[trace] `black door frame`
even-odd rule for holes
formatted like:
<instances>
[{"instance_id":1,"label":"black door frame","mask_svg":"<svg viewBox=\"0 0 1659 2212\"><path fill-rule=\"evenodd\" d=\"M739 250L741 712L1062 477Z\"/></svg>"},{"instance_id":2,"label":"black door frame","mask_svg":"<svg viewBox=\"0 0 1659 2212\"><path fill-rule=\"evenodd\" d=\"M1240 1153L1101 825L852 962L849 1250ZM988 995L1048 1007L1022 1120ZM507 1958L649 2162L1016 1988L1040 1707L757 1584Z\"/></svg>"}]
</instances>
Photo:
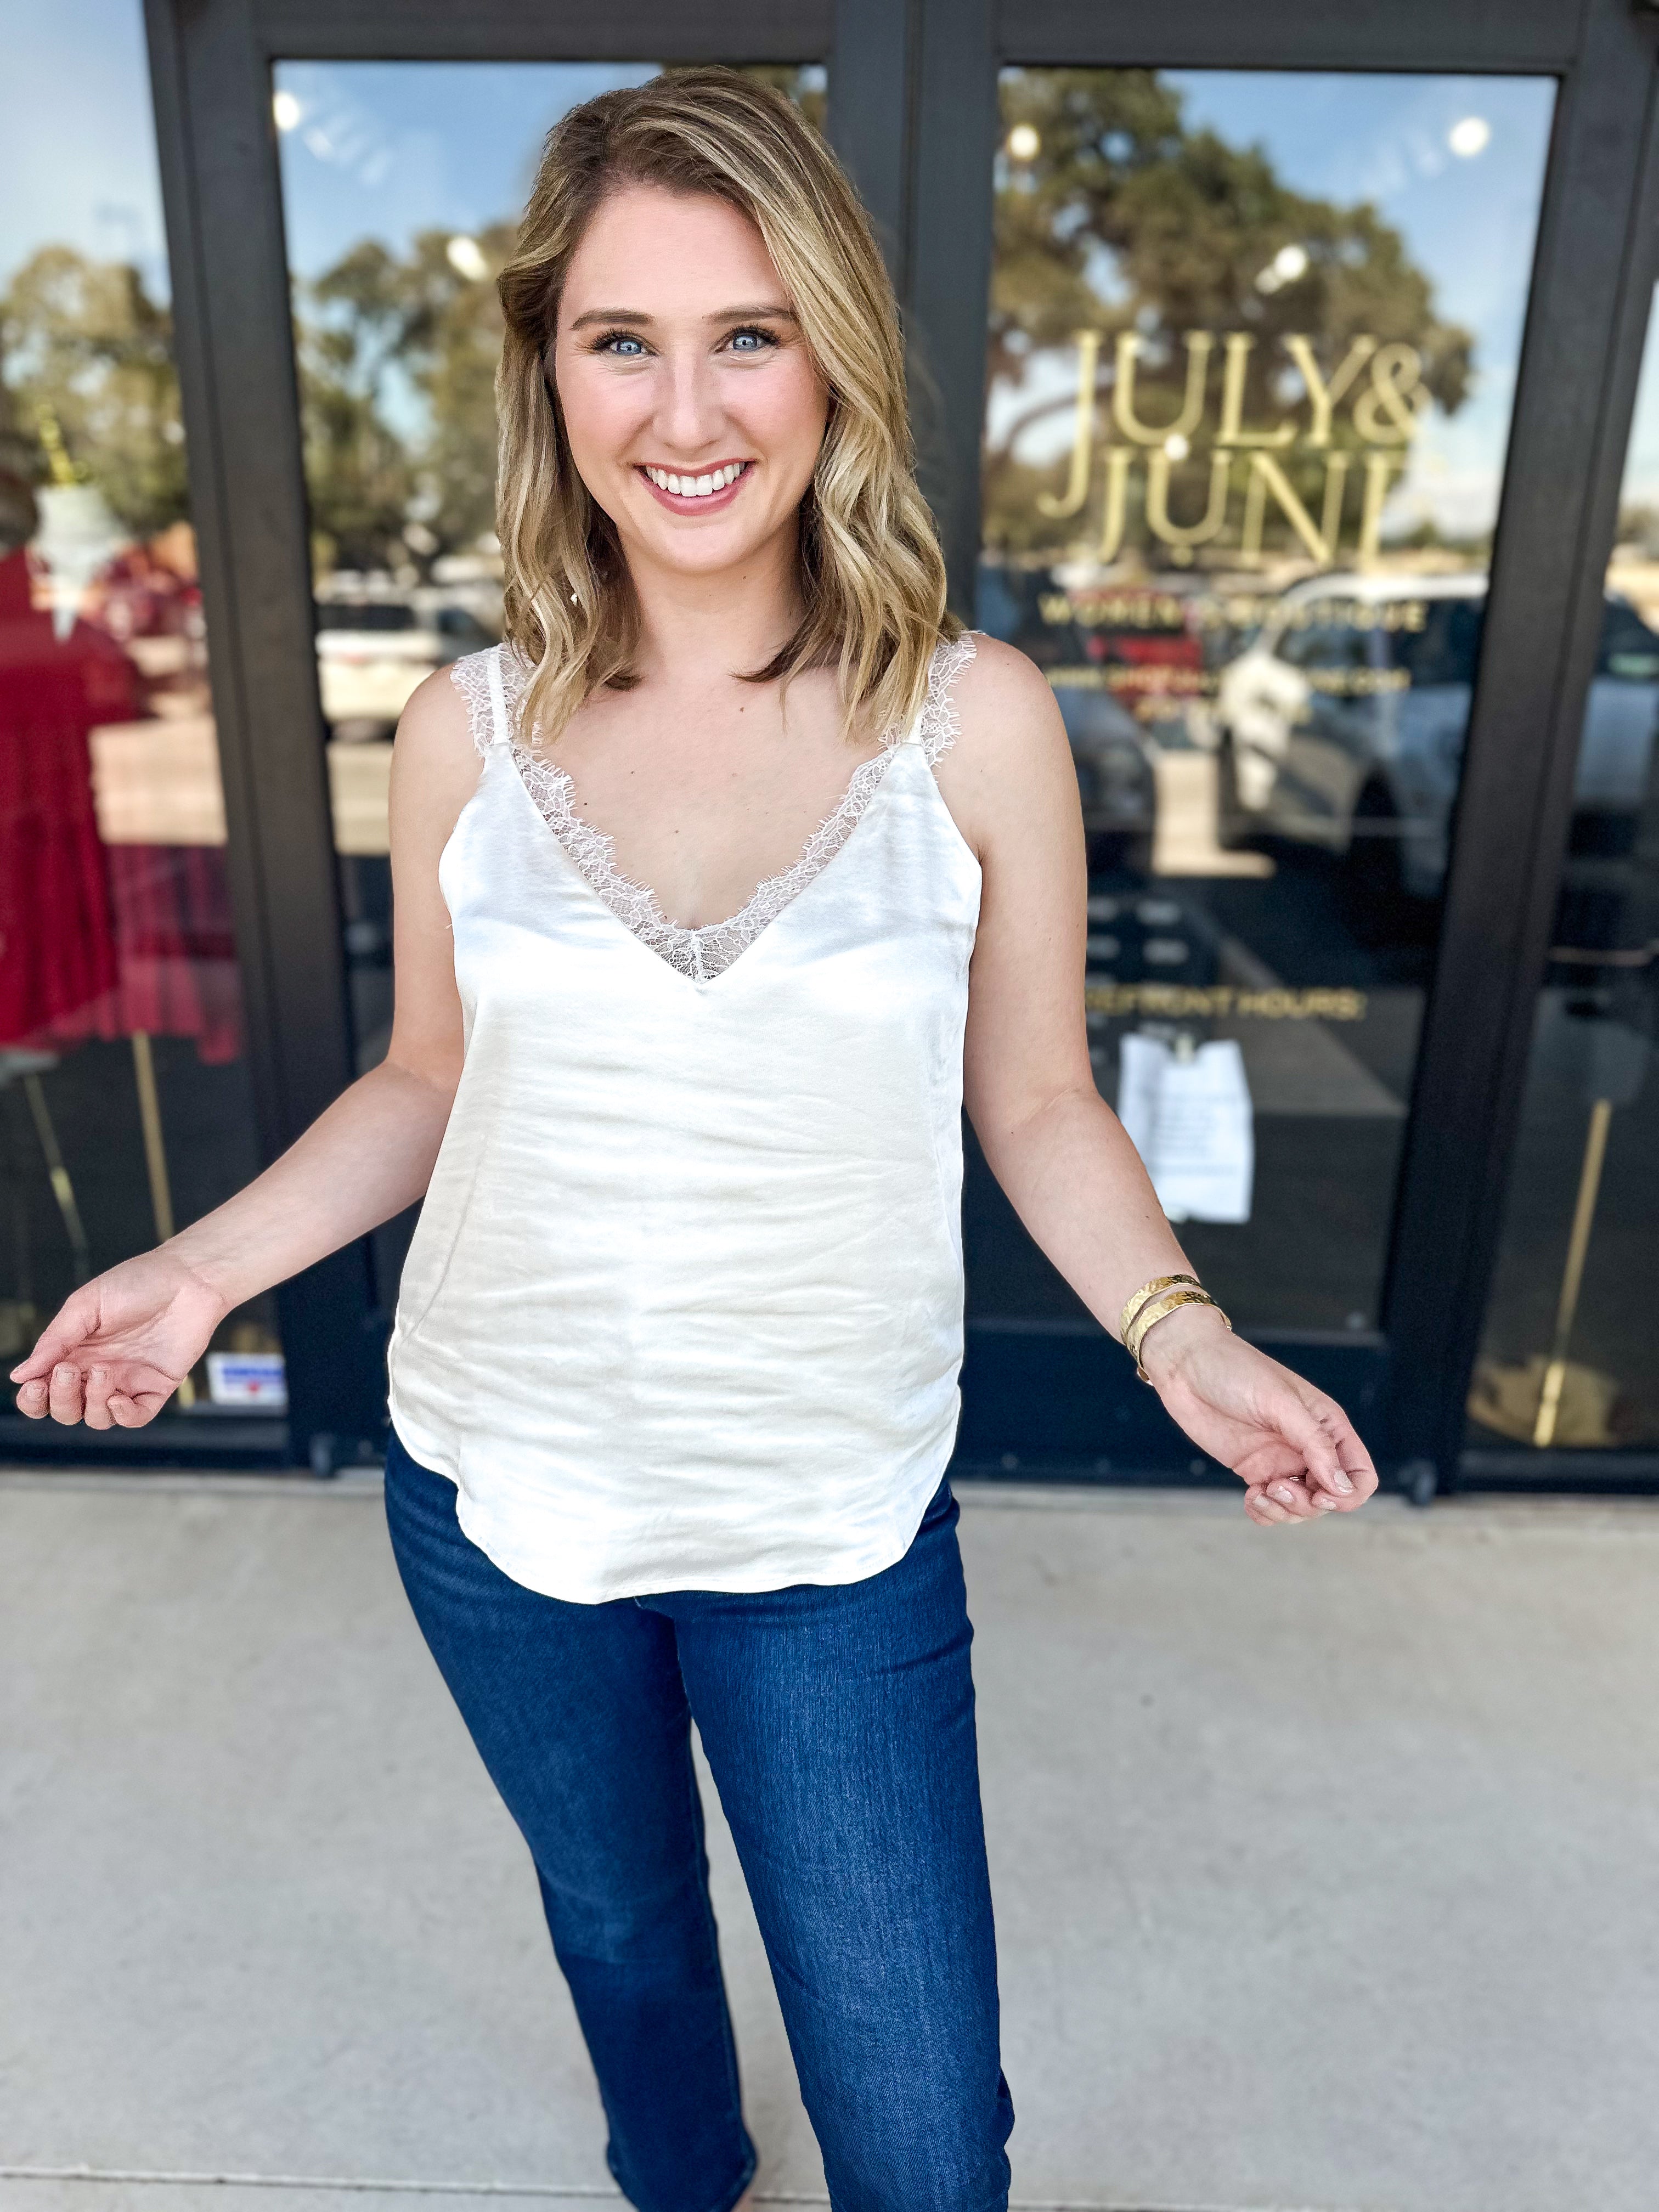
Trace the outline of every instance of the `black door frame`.
<instances>
[{"instance_id":1,"label":"black door frame","mask_svg":"<svg viewBox=\"0 0 1659 2212\"><path fill-rule=\"evenodd\" d=\"M275 59L710 59L828 64L830 131L872 209L908 313L923 478L941 521L957 602L966 611L975 562L998 69L1006 63L1553 75L1559 90L1441 940L1406 1140L1380 1334L1365 1340L1276 1337L1289 1356L1382 1415L1387 1446L1425 1491L1457 1480L1466 1395L1496 1243L1571 807L1573 770L1659 245L1658 19L1629 0L1285 0L1250 10L1230 0L612 0L603 21L562 0L145 0L184 398L261 1149L273 1158L352 1078L346 982L314 656L296 387L270 71ZM327 1260L278 1292L296 1440L374 1437L384 1417L383 1328L365 1244ZM1042 1334L971 1349L963 1388L985 1436L1036 1421L1063 1367L1087 1390L1117 1355L1102 1336L1066 1343Z\"/></svg>"}]
</instances>

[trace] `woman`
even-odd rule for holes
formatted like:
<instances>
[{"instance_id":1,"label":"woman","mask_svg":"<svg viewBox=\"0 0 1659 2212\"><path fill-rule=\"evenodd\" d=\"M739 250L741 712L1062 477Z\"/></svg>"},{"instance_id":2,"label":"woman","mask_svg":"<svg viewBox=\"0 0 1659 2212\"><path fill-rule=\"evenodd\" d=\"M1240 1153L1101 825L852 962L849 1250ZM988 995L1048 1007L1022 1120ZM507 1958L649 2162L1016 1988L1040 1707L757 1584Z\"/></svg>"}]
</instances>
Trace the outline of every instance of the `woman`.
<instances>
[{"instance_id":1,"label":"woman","mask_svg":"<svg viewBox=\"0 0 1659 2212\"><path fill-rule=\"evenodd\" d=\"M1240 1473L1251 1518L1281 1525L1357 1508L1376 1479L1341 1410L1235 1335L1191 1277L1135 1153L1093 1085L1082 1017L1085 868L1074 771L1050 691L1028 661L948 616L940 554L909 471L898 322L880 258L851 186L785 100L734 74L700 70L590 101L552 132L502 295L501 526L508 641L423 684L399 726L392 796L398 1004L390 1053L247 1190L166 1244L78 1291L15 1376L23 1411L101 1428L150 1419L229 1309L425 1196L392 1342L386 1502L397 1558L419 1622L533 1858L607 2111L611 2171L641 2212L727 2212L751 2181L688 1739L695 1717L738 1844L838 2212L985 2212L1006 2204L1011 2104L998 2067L995 1974L950 1457L962 1336L960 1106L1030 1232L1201 1449Z\"/></svg>"}]
</instances>

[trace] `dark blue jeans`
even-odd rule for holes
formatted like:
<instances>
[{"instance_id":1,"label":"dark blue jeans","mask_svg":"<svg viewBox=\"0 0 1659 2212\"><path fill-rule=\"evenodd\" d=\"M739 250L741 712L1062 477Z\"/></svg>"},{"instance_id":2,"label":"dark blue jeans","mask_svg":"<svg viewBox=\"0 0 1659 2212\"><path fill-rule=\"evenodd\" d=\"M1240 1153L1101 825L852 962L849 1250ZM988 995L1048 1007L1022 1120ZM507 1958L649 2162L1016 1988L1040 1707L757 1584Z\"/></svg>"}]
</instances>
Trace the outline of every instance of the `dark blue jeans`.
<instances>
[{"instance_id":1,"label":"dark blue jeans","mask_svg":"<svg viewBox=\"0 0 1659 2212\"><path fill-rule=\"evenodd\" d=\"M453 1485L415 1462L393 1436L386 1464L386 1504L397 1562L419 1624L488 1769L533 1854L550 1928L599 2079L616 2182L639 2212L728 2212L754 2173L711 1907L690 1727L695 1717L752 1899L836 2212L1005 2212L1012 2109L1000 2068L994 1932L979 1796L968 1622L951 1492L942 1483L902 1560L863 1582L740 1595L692 1591L579 1606L531 1592L501 1572L459 1528Z\"/></svg>"}]
</instances>

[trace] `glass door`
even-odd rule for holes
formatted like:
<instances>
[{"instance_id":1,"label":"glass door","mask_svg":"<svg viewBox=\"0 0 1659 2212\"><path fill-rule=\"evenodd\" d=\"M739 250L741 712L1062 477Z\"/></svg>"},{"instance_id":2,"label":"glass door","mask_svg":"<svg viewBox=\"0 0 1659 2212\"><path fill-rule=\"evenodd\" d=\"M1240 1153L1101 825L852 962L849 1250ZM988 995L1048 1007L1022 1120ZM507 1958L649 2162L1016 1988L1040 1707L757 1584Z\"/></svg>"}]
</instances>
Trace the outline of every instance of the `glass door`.
<instances>
[{"instance_id":1,"label":"glass door","mask_svg":"<svg viewBox=\"0 0 1659 2212\"><path fill-rule=\"evenodd\" d=\"M1089 842L1087 1015L1097 1083L1126 1121L1200 1274L1238 1324L1302 1364L1374 1345L1424 1009L1436 955L1555 95L1548 78L1008 67L1000 72L975 620L1044 668L1071 736ZM983 1384L964 1449L994 1463L1045 1453L1093 1468L1182 1448L1022 1229L976 1156L966 1197L972 1372Z\"/></svg>"}]
</instances>

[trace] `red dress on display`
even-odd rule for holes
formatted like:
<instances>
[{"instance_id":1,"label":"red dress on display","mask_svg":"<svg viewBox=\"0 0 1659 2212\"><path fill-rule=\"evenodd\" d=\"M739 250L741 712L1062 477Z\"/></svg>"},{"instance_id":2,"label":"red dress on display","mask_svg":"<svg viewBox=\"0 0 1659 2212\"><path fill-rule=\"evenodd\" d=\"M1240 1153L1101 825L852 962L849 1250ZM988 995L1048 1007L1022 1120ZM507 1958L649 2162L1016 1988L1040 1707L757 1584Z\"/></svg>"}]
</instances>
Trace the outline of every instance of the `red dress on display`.
<instances>
[{"instance_id":1,"label":"red dress on display","mask_svg":"<svg viewBox=\"0 0 1659 2212\"><path fill-rule=\"evenodd\" d=\"M136 671L112 641L78 623L65 640L55 637L50 616L32 607L27 555L20 550L0 559L0 1044L46 1043L42 1030L84 1036L91 1011L116 984L118 970L109 879L94 806L88 732L98 723L129 719L140 709Z\"/></svg>"},{"instance_id":2,"label":"red dress on display","mask_svg":"<svg viewBox=\"0 0 1659 2212\"><path fill-rule=\"evenodd\" d=\"M222 847L100 842L88 733L98 726L136 721L147 711L141 675L118 643L97 625L78 619L66 639L56 638L49 615L31 606L27 556L20 550L0 562L0 1042L60 1052L93 1037L114 1041L137 1031L193 1038L204 1062L228 1062L241 1053L241 1000Z\"/></svg>"}]
</instances>

